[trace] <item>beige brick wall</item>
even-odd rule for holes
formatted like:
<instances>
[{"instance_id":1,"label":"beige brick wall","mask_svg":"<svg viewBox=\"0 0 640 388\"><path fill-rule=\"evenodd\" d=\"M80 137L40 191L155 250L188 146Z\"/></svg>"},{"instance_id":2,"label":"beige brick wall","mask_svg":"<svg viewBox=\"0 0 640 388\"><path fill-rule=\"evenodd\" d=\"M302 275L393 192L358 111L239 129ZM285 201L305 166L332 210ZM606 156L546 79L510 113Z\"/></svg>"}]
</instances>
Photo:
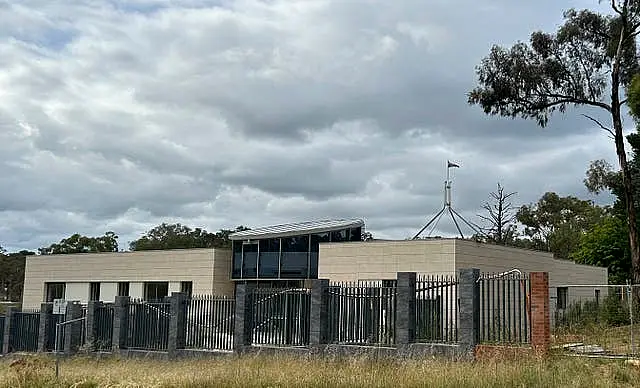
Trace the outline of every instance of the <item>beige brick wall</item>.
<instances>
[{"instance_id":1,"label":"beige brick wall","mask_svg":"<svg viewBox=\"0 0 640 388\"><path fill-rule=\"evenodd\" d=\"M549 283L552 288L557 285L576 284L607 284L607 269L593 266L580 265L570 261L554 259L552 253L486 244L475 243L471 241L455 240L455 264L456 270L462 268L478 268L483 272L504 272L515 268L525 273L534 272L549 272Z\"/></svg>"},{"instance_id":2,"label":"beige brick wall","mask_svg":"<svg viewBox=\"0 0 640 388\"><path fill-rule=\"evenodd\" d=\"M130 282L130 295L139 296L141 283L149 281L167 281L175 285L182 281L193 281L193 294L221 293L232 293L233 287L229 280L230 252L226 250L214 251L214 249L185 249L183 250L167 250L112 253L37 256L31 256L26 260L23 308L37 308L44 298L45 282L63 282L76 283L78 287L72 286L74 295L87 294L81 301L85 302L89 291L79 290L89 282Z\"/></svg>"},{"instance_id":3,"label":"beige brick wall","mask_svg":"<svg viewBox=\"0 0 640 388\"><path fill-rule=\"evenodd\" d=\"M380 241L360 242L326 243L320 244L319 265L319 278L325 278L335 281L346 281L395 279L397 272L416 272L420 274L453 274L455 270L453 257L454 253L454 240L408 240L406 241Z\"/></svg>"}]
</instances>

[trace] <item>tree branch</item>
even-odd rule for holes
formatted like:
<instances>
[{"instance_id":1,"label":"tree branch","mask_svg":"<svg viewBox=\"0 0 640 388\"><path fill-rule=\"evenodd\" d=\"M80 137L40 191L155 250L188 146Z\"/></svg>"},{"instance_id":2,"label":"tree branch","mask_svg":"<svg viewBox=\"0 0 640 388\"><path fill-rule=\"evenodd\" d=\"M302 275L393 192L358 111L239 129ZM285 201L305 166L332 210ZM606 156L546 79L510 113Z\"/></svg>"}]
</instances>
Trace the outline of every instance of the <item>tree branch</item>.
<instances>
[{"instance_id":1,"label":"tree branch","mask_svg":"<svg viewBox=\"0 0 640 388\"><path fill-rule=\"evenodd\" d=\"M582 114L582 115L598 125L600 128L608 132L611 136L615 137L613 130L605 126L598 120L588 115L584 114Z\"/></svg>"}]
</instances>

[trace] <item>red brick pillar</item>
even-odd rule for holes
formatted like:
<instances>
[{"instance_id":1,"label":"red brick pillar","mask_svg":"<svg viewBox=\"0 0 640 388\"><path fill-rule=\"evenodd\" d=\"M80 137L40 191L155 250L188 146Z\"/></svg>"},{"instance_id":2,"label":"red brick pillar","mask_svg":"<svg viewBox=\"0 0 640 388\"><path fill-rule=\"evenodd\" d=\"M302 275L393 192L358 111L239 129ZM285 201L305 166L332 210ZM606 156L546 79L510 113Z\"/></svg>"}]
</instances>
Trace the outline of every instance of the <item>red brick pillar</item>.
<instances>
[{"instance_id":1,"label":"red brick pillar","mask_svg":"<svg viewBox=\"0 0 640 388\"><path fill-rule=\"evenodd\" d=\"M547 354L550 348L550 312L549 289L549 276L547 272L530 272L531 293L530 297L531 309L531 343L534 350L537 354L543 355Z\"/></svg>"}]
</instances>

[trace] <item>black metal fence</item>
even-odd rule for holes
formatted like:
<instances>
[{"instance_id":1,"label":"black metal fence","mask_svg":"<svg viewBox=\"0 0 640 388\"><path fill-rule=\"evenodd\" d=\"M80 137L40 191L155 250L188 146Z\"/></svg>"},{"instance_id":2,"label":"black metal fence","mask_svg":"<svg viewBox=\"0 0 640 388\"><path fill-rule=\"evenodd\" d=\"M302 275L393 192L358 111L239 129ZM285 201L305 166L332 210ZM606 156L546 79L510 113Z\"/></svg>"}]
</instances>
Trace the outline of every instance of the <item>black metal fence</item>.
<instances>
[{"instance_id":1,"label":"black metal fence","mask_svg":"<svg viewBox=\"0 0 640 388\"><path fill-rule=\"evenodd\" d=\"M60 329L58 334L57 324L65 321L65 314L51 314L47 316L49 321L47 327L48 331L47 336L46 351L51 352L57 350L55 349L62 350L64 346L64 335L65 331L64 328ZM56 347L56 337L57 339L57 349Z\"/></svg>"},{"instance_id":2,"label":"black metal fence","mask_svg":"<svg viewBox=\"0 0 640 388\"><path fill-rule=\"evenodd\" d=\"M12 312L11 317L9 351L12 352L37 352L40 320L40 312Z\"/></svg>"},{"instance_id":3,"label":"black metal fence","mask_svg":"<svg viewBox=\"0 0 640 388\"><path fill-rule=\"evenodd\" d=\"M370 345L391 345L395 343L396 296L396 285L385 287L376 282L361 282L359 283L331 283L328 292L328 298L329 342L341 344Z\"/></svg>"},{"instance_id":4,"label":"black metal fence","mask_svg":"<svg viewBox=\"0 0 640 388\"><path fill-rule=\"evenodd\" d=\"M235 300L233 299L210 296L202 295L204 296L195 296L187 300L186 311L186 340L185 344L186 348L196 349L219 350L233 350L234 319L235 315Z\"/></svg>"},{"instance_id":5,"label":"black metal fence","mask_svg":"<svg viewBox=\"0 0 640 388\"><path fill-rule=\"evenodd\" d=\"M137 301L133 301L129 306L129 325L126 346L131 349L158 350L165 350L168 348L170 309L170 303L148 303Z\"/></svg>"},{"instance_id":6,"label":"black metal fence","mask_svg":"<svg viewBox=\"0 0 640 388\"><path fill-rule=\"evenodd\" d=\"M509 274L483 274L479 280L480 292L480 341L484 343L529 343L531 338L531 313L529 297L530 293L530 283L528 275L517 273Z\"/></svg>"},{"instance_id":7,"label":"black metal fence","mask_svg":"<svg viewBox=\"0 0 640 388\"><path fill-rule=\"evenodd\" d=\"M309 344L311 295L309 289L289 289L255 288L251 294L253 311L252 316L252 344L257 345L290 346L305 346Z\"/></svg>"},{"instance_id":8,"label":"black metal fence","mask_svg":"<svg viewBox=\"0 0 640 388\"><path fill-rule=\"evenodd\" d=\"M97 307L95 311L95 347L97 351L111 351L112 347L113 330L114 312L114 308L112 304L105 304Z\"/></svg>"},{"instance_id":9,"label":"black metal fence","mask_svg":"<svg viewBox=\"0 0 640 388\"><path fill-rule=\"evenodd\" d=\"M416 341L421 342L454 343L458 342L458 279L454 276L422 276L417 278L416 285Z\"/></svg>"},{"instance_id":10,"label":"black metal fence","mask_svg":"<svg viewBox=\"0 0 640 388\"><path fill-rule=\"evenodd\" d=\"M0 316L0 353L2 353L4 344L4 340L5 316Z\"/></svg>"}]
</instances>

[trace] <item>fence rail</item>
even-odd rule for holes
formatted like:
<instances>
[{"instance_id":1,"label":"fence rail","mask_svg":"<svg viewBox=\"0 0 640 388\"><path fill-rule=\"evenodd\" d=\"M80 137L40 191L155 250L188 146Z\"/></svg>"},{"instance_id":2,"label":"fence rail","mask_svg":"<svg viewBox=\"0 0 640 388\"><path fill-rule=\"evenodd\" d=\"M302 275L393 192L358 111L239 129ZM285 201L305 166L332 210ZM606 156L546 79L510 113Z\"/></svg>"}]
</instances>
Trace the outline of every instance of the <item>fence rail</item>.
<instances>
[{"instance_id":1,"label":"fence rail","mask_svg":"<svg viewBox=\"0 0 640 388\"><path fill-rule=\"evenodd\" d=\"M531 312L529 298L531 292L529 279L527 275L518 273L502 274L485 273L479 278L480 294L480 341L484 343L529 343L531 339Z\"/></svg>"},{"instance_id":2,"label":"fence rail","mask_svg":"<svg viewBox=\"0 0 640 388\"><path fill-rule=\"evenodd\" d=\"M213 296L201 295L203 296L195 296L187 300L186 311L186 338L185 347L193 349L222 350L233 350L233 344L235 309L235 299L221 298Z\"/></svg>"},{"instance_id":3,"label":"fence rail","mask_svg":"<svg viewBox=\"0 0 640 388\"><path fill-rule=\"evenodd\" d=\"M252 293L252 344L257 345L294 346L305 346L309 344L311 295L309 289L285 289L255 288Z\"/></svg>"},{"instance_id":4,"label":"fence rail","mask_svg":"<svg viewBox=\"0 0 640 388\"><path fill-rule=\"evenodd\" d=\"M334 283L329 286L328 294L329 342L341 344L368 345L393 345L395 341L396 295L396 286L386 287L381 286L376 282L360 283Z\"/></svg>"},{"instance_id":5,"label":"fence rail","mask_svg":"<svg viewBox=\"0 0 640 388\"><path fill-rule=\"evenodd\" d=\"M135 301L129 305L129 327L126 344L127 348L133 349L156 350L167 350L168 346L170 313L170 303L148 303Z\"/></svg>"},{"instance_id":6,"label":"fence rail","mask_svg":"<svg viewBox=\"0 0 640 388\"><path fill-rule=\"evenodd\" d=\"M416 339L420 342L429 342L456 343L458 340L458 279L454 276L420 276L416 282Z\"/></svg>"}]
</instances>

